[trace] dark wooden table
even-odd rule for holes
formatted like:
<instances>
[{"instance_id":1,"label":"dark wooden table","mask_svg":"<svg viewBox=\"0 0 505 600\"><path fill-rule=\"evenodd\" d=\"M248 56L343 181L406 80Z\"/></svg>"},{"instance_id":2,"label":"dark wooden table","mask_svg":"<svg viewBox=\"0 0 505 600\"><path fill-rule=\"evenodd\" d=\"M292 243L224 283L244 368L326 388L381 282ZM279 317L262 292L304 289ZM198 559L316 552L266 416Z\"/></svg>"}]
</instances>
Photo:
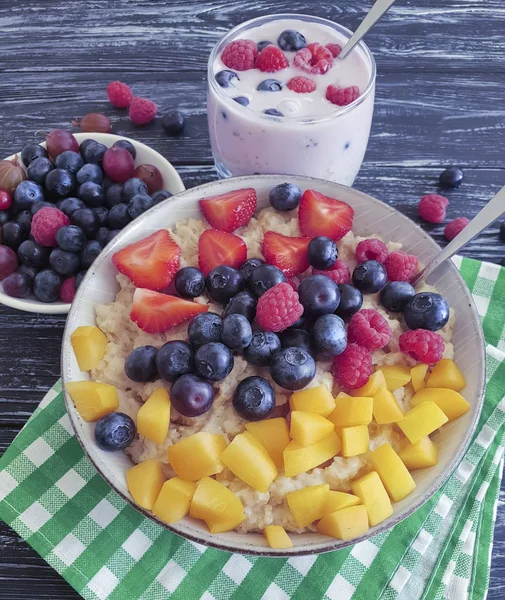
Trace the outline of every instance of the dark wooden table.
<instances>
[{"instance_id":1,"label":"dark wooden table","mask_svg":"<svg viewBox=\"0 0 505 600\"><path fill-rule=\"evenodd\" d=\"M10 155L31 140L39 140L53 127L69 128L72 119L91 111L105 112L114 120L113 131L145 142L165 155L179 170L187 188L214 179L206 122L205 103L205 74L207 57L213 44L230 27L252 17L277 12L309 13L324 16L354 29L371 5L371 0L314 1L304 0L207 0L203 1L99 0L0 0L0 157ZM417 202L423 194L436 191L437 176L446 165L457 164L465 170L465 181L461 188L450 192L449 219L462 215L472 217L505 182L504 146L505 124L505 9L502 0L400 0L367 38L378 64L377 97L373 128L367 155L355 186L391 204L415 219ZM0 453L5 450L59 374L59 355L64 316L31 315L0 306ZM7 600L75 599L80 596L4 524L0 524L0 598ZM179 108L188 115L188 126L182 138L169 138L162 131L159 119L145 127L136 128L107 102L105 87L114 78L128 82L137 95L150 97L164 110ZM495 536L489 598L495 600L505 597L505 509L502 495ZM498 238L498 226L492 227L466 249L466 255L498 263L505 255L505 245ZM437 240L442 242L443 225L429 228Z\"/></svg>"}]
</instances>

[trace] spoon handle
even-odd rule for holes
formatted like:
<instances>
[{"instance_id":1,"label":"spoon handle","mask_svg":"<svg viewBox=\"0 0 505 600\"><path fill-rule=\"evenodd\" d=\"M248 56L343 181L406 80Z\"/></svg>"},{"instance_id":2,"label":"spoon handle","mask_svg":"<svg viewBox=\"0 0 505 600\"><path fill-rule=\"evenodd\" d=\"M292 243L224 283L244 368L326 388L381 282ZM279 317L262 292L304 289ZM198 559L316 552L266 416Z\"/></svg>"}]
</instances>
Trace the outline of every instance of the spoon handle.
<instances>
[{"instance_id":1,"label":"spoon handle","mask_svg":"<svg viewBox=\"0 0 505 600\"><path fill-rule=\"evenodd\" d=\"M345 45L338 57L338 59L344 59L382 16L392 5L397 0L376 0L376 1L369 12L360 24L359 26Z\"/></svg>"},{"instance_id":2,"label":"spoon handle","mask_svg":"<svg viewBox=\"0 0 505 600\"><path fill-rule=\"evenodd\" d=\"M440 252L428 263L424 269L415 276L411 282L415 286L427 278L441 263L450 258L498 218L505 212L505 185L482 209L464 229Z\"/></svg>"}]
</instances>

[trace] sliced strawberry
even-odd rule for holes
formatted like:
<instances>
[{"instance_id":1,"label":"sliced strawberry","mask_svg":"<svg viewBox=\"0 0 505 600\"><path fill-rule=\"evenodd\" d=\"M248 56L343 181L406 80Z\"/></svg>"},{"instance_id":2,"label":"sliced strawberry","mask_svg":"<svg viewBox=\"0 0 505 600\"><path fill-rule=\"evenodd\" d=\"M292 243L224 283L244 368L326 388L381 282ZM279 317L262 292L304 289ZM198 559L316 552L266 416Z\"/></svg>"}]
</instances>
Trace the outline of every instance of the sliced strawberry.
<instances>
[{"instance_id":1,"label":"sliced strawberry","mask_svg":"<svg viewBox=\"0 0 505 600\"><path fill-rule=\"evenodd\" d=\"M148 289L136 288L133 298L133 303L130 315L131 320L135 322L142 330L148 333L157 333L164 332L173 327L203 312L208 311L208 305L203 305L177 297L160 293Z\"/></svg>"},{"instance_id":2,"label":"sliced strawberry","mask_svg":"<svg viewBox=\"0 0 505 600\"><path fill-rule=\"evenodd\" d=\"M233 232L234 230L247 224L256 211L257 203L257 198L255 188L246 188L237 190L224 194L200 200L199 202L200 208L205 218L212 227L216 229L228 232Z\"/></svg>"},{"instance_id":3,"label":"sliced strawberry","mask_svg":"<svg viewBox=\"0 0 505 600\"><path fill-rule=\"evenodd\" d=\"M340 239L351 230L353 221L354 211L348 204L339 200L328 197L314 190L306 190L303 195L299 207L299 225L303 234L310 237L325 236L329 237L336 241Z\"/></svg>"},{"instance_id":4,"label":"sliced strawberry","mask_svg":"<svg viewBox=\"0 0 505 600\"><path fill-rule=\"evenodd\" d=\"M214 229L208 229L200 236L198 246L198 262L200 270L206 275L216 266L225 265L231 266L238 269L247 258L247 248L245 242L239 237L234 234Z\"/></svg>"},{"instance_id":5,"label":"sliced strawberry","mask_svg":"<svg viewBox=\"0 0 505 600\"><path fill-rule=\"evenodd\" d=\"M301 274L309 267L308 254L307 254L310 238L306 237L291 237L282 235L271 231L267 231L264 236L263 245L263 253L267 262L277 267L287 276L293 276Z\"/></svg>"},{"instance_id":6,"label":"sliced strawberry","mask_svg":"<svg viewBox=\"0 0 505 600\"><path fill-rule=\"evenodd\" d=\"M112 258L114 264L120 273L127 275L136 286L154 290L160 290L166 288L172 280L179 267L181 251L179 247L172 238L167 230L159 230L150 236L130 245L115 253Z\"/></svg>"}]
</instances>

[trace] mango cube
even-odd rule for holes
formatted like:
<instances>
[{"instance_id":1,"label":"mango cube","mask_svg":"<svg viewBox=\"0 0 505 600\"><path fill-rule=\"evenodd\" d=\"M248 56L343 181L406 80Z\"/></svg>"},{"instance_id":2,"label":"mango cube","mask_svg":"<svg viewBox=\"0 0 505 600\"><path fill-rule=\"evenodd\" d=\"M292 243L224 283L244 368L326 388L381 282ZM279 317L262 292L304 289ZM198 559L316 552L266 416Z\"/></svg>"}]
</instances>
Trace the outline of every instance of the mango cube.
<instances>
[{"instance_id":1,"label":"mango cube","mask_svg":"<svg viewBox=\"0 0 505 600\"><path fill-rule=\"evenodd\" d=\"M162 386L156 390L140 408L137 414L137 429L138 433L146 438L155 442L160 445L163 444L167 436L170 422L170 413L171 405L168 393Z\"/></svg>"},{"instance_id":2,"label":"mango cube","mask_svg":"<svg viewBox=\"0 0 505 600\"><path fill-rule=\"evenodd\" d=\"M173 523L183 518L189 511L190 503L197 486L194 482L185 481L177 477L174 477L164 483L152 509L153 514L160 519L169 524Z\"/></svg>"},{"instance_id":3,"label":"mango cube","mask_svg":"<svg viewBox=\"0 0 505 600\"><path fill-rule=\"evenodd\" d=\"M353 493L360 498L367 509L369 522L371 527L383 521L393 513L393 509L387 492L377 472L373 471L350 483Z\"/></svg>"},{"instance_id":4,"label":"mango cube","mask_svg":"<svg viewBox=\"0 0 505 600\"><path fill-rule=\"evenodd\" d=\"M324 508L329 492L329 484L320 484L322 485L311 486L288 493L286 497L288 505L298 527L302 528L309 525L323 516L324 512Z\"/></svg>"},{"instance_id":5,"label":"mango cube","mask_svg":"<svg viewBox=\"0 0 505 600\"><path fill-rule=\"evenodd\" d=\"M232 518L231 518L226 521L215 523L207 523L210 533L215 534L231 531L240 525L246 518L245 513L240 514L242 515Z\"/></svg>"},{"instance_id":6,"label":"mango cube","mask_svg":"<svg viewBox=\"0 0 505 600\"><path fill-rule=\"evenodd\" d=\"M158 461L154 459L149 459L134 466L127 470L126 476L128 489L135 502L144 508L151 510L153 507L159 495L165 480L162 469L162 464Z\"/></svg>"},{"instance_id":7,"label":"mango cube","mask_svg":"<svg viewBox=\"0 0 505 600\"><path fill-rule=\"evenodd\" d=\"M198 484L193 496L190 507L190 517L204 520L212 533L220 533L233 529L241 523L245 518L242 504L238 497L228 488L210 477L204 477Z\"/></svg>"},{"instance_id":8,"label":"mango cube","mask_svg":"<svg viewBox=\"0 0 505 600\"><path fill-rule=\"evenodd\" d=\"M395 397L391 391L386 388L382 388L378 390L373 399L373 416L378 424L386 424L395 423L399 421L403 418L404 414Z\"/></svg>"},{"instance_id":9,"label":"mango cube","mask_svg":"<svg viewBox=\"0 0 505 600\"><path fill-rule=\"evenodd\" d=\"M96 368L103 358L108 342L107 338L103 332L96 326L79 326L71 335L71 342L79 367L81 371L87 371Z\"/></svg>"},{"instance_id":10,"label":"mango cube","mask_svg":"<svg viewBox=\"0 0 505 600\"><path fill-rule=\"evenodd\" d=\"M390 445L386 443L375 449L371 454L372 467L376 470L392 500L398 502L410 494L414 489L416 485L414 480L399 456Z\"/></svg>"},{"instance_id":11,"label":"mango cube","mask_svg":"<svg viewBox=\"0 0 505 600\"><path fill-rule=\"evenodd\" d=\"M116 388L109 384L90 381L75 381L66 384L66 389L74 403L77 410L83 419L88 422L97 420L112 412L119 407L119 402Z\"/></svg>"},{"instance_id":12,"label":"mango cube","mask_svg":"<svg viewBox=\"0 0 505 600\"><path fill-rule=\"evenodd\" d=\"M413 408L407 412L402 420L397 423L398 426L406 436L412 444L416 443L448 422L448 418L435 402L430 401L426 401Z\"/></svg>"},{"instance_id":13,"label":"mango cube","mask_svg":"<svg viewBox=\"0 0 505 600\"><path fill-rule=\"evenodd\" d=\"M221 454L220 459L237 477L255 489L261 492L266 492L274 479L276 478L278 471L264 446L250 433L247 431L236 436Z\"/></svg>"},{"instance_id":14,"label":"mango cube","mask_svg":"<svg viewBox=\"0 0 505 600\"><path fill-rule=\"evenodd\" d=\"M410 367L399 365L386 365L378 368L383 373L388 390L393 391L404 386L411 381Z\"/></svg>"},{"instance_id":15,"label":"mango cube","mask_svg":"<svg viewBox=\"0 0 505 600\"><path fill-rule=\"evenodd\" d=\"M198 432L176 443L168 448L168 459L178 477L185 480L192 481L196 481L204 477L219 473L225 468L219 457L226 447L226 440L222 435L205 432Z\"/></svg>"},{"instance_id":16,"label":"mango cube","mask_svg":"<svg viewBox=\"0 0 505 600\"><path fill-rule=\"evenodd\" d=\"M326 385L322 384L321 385L311 388L294 392L291 396L289 401L291 410L294 411L305 411L323 415L321 416L326 417L335 409L335 401L330 391Z\"/></svg>"},{"instance_id":17,"label":"mango cube","mask_svg":"<svg viewBox=\"0 0 505 600\"><path fill-rule=\"evenodd\" d=\"M455 390L443 388L435 388L425 387L414 395L411 401L412 406L416 407L422 403L428 401L434 402L443 412L450 422L461 416L470 410L470 405L464 397Z\"/></svg>"},{"instance_id":18,"label":"mango cube","mask_svg":"<svg viewBox=\"0 0 505 600\"><path fill-rule=\"evenodd\" d=\"M290 434L291 438L299 443L303 446L307 446L317 442L331 434L334 430L334 425L332 422L318 414L302 411L292 411L291 415Z\"/></svg>"},{"instance_id":19,"label":"mango cube","mask_svg":"<svg viewBox=\"0 0 505 600\"><path fill-rule=\"evenodd\" d=\"M376 394L379 389L386 387L386 382L384 374L381 370L376 370L370 377L368 381L365 385L361 387L351 391L351 395L355 397L372 397Z\"/></svg>"},{"instance_id":20,"label":"mango cube","mask_svg":"<svg viewBox=\"0 0 505 600\"><path fill-rule=\"evenodd\" d=\"M275 465L278 469L282 469L284 464L283 461L283 452L290 441L288 426L285 418L279 417L280 418L267 419L254 422L250 422L245 425L247 431L253 435L265 448L270 456Z\"/></svg>"},{"instance_id":21,"label":"mango cube","mask_svg":"<svg viewBox=\"0 0 505 600\"><path fill-rule=\"evenodd\" d=\"M342 428L341 432L342 446L342 456L347 457L356 456L369 451L369 433L367 425L359 425L355 426Z\"/></svg>"},{"instance_id":22,"label":"mango cube","mask_svg":"<svg viewBox=\"0 0 505 600\"><path fill-rule=\"evenodd\" d=\"M431 388L448 388L458 392L466 386L466 381L461 372L452 359L441 359L432 369L427 381L426 387Z\"/></svg>"},{"instance_id":23,"label":"mango cube","mask_svg":"<svg viewBox=\"0 0 505 600\"><path fill-rule=\"evenodd\" d=\"M438 448L429 437L425 437L414 444L410 444L406 446L399 452L399 456L405 465L409 470L413 470L435 466L438 461Z\"/></svg>"},{"instance_id":24,"label":"mango cube","mask_svg":"<svg viewBox=\"0 0 505 600\"><path fill-rule=\"evenodd\" d=\"M426 375L430 366L424 363L420 363L410 369L411 375L411 380L415 393L422 389L426 386Z\"/></svg>"},{"instance_id":25,"label":"mango cube","mask_svg":"<svg viewBox=\"0 0 505 600\"><path fill-rule=\"evenodd\" d=\"M348 493L330 490L327 497L326 501L323 507L323 516L334 512L346 508L357 505L361 503L361 499L358 497Z\"/></svg>"},{"instance_id":26,"label":"mango cube","mask_svg":"<svg viewBox=\"0 0 505 600\"><path fill-rule=\"evenodd\" d=\"M339 437L335 431L327 437L309 446L302 446L297 442L293 440L286 448L283 453L285 474L288 477L292 477L301 473L306 472L316 467L337 455L341 449L341 442Z\"/></svg>"},{"instance_id":27,"label":"mango cube","mask_svg":"<svg viewBox=\"0 0 505 600\"><path fill-rule=\"evenodd\" d=\"M343 540L347 540L356 538L366 533L369 527L368 515L366 506L362 505L358 505L339 510L323 517L318 523L317 528L319 533Z\"/></svg>"},{"instance_id":28,"label":"mango cube","mask_svg":"<svg viewBox=\"0 0 505 600\"><path fill-rule=\"evenodd\" d=\"M335 401L335 408L328 418L337 427L348 427L356 425L367 425L372 421L373 401L373 397L352 397L337 398Z\"/></svg>"},{"instance_id":29,"label":"mango cube","mask_svg":"<svg viewBox=\"0 0 505 600\"><path fill-rule=\"evenodd\" d=\"M271 548L280 549L285 549L293 547L293 543L292 541L282 526L271 525L265 527L263 531L265 537L268 543Z\"/></svg>"},{"instance_id":30,"label":"mango cube","mask_svg":"<svg viewBox=\"0 0 505 600\"><path fill-rule=\"evenodd\" d=\"M350 394L348 394L342 391L340 391L335 398L335 399L339 398L343 398L350 397Z\"/></svg>"}]
</instances>

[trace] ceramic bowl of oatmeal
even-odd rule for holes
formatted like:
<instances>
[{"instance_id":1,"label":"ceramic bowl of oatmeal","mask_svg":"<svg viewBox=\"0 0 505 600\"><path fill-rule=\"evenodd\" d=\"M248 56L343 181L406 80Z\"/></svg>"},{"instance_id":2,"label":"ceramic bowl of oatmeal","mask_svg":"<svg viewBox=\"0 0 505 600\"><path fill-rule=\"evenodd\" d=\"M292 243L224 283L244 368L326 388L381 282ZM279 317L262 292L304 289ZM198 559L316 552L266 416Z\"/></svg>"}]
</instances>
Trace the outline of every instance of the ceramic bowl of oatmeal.
<instances>
[{"instance_id":1,"label":"ceramic bowl of oatmeal","mask_svg":"<svg viewBox=\"0 0 505 600\"><path fill-rule=\"evenodd\" d=\"M81 284L67 319L62 352L62 370L68 414L82 447L105 481L142 514L185 538L227 551L266 556L292 556L337 550L391 528L426 502L452 473L467 448L482 409L485 375L484 343L479 318L469 292L453 263L447 262L414 291L407 281L440 249L429 235L405 216L376 199L346 186L312 178L263 175L216 181L183 192L151 210L122 231L103 252Z\"/></svg>"}]
</instances>

